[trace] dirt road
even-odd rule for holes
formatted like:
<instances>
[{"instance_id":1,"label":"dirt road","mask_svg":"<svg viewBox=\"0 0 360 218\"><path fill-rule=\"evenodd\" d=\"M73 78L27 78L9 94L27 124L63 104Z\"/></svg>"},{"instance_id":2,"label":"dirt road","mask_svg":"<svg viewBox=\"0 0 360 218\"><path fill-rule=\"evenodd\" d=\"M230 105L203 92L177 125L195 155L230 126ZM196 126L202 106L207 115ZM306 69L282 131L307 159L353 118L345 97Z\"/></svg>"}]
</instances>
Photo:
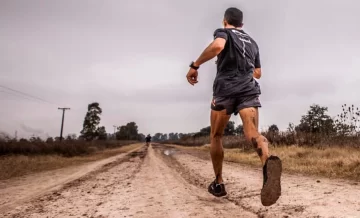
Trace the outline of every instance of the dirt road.
<instances>
[{"instance_id":1,"label":"dirt road","mask_svg":"<svg viewBox=\"0 0 360 218\"><path fill-rule=\"evenodd\" d=\"M200 152L178 149L162 145L153 145L148 148L144 147L139 150L105 160L94 167L92 171L80 174L78 179L73 178L58 182L52 181L57 185L49 186L49 177L58 178L67 178L66 170L53 172L52 174L33 175L22 179L33 184L32 190L37 186L30 182L37 178L38 191L32 191L27 192L26 198L15 197L21 195L18 190L26 190L27 186L19 181L10 181L0 186L0 216L7 217L314 217L360 217L360 193L359 186L353 182L341 181L336 181L289 175L284 174L282 182L282 195L277 203L270 207L263 207L260 202L260 191L262 180L261 171L231 163L226 163L224 167L224 176L228 191L228 197L216 198L207 193L207 185L213 179L211 162L208 155Z\"/></svg>"}]
</instances>

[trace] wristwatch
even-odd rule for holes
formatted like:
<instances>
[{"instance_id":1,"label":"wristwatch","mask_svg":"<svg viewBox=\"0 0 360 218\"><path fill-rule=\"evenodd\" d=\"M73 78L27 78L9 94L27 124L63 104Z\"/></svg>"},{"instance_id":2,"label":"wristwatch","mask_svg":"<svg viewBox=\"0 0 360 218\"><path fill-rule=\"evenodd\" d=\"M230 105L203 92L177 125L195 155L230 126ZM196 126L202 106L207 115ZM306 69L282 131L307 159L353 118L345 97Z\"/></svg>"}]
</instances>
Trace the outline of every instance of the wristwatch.
<instances>
[{"instance_id":1,"label":"wristwatch","mask_svg":"<svg viewBox=\"0 0 360 218\"><path fill-rule=\"evenodd\" d=\"M191 68L197 70L199 69L199 65L198 67L194 66L194 62L193 60L189 66Z\"/></svg>"}]
</instances>

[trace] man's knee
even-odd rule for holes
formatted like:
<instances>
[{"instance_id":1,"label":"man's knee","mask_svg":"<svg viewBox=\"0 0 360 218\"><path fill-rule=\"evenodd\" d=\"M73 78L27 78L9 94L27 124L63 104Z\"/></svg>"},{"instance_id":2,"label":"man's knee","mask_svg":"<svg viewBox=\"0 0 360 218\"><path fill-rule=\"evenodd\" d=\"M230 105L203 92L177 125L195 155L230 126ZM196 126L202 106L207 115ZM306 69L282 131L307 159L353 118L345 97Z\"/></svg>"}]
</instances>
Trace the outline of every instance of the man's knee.
<instances>
[{"instance_id":1,"label":"man's knee","mask_svg":"<svg viewBox=\"0 0 360 218\"><path fill-rule=\"evenodd\" d=\"M258 132L254 131L246 131L244 132L245 138L248 142L249 142L253 143L254 139L256 141L257 138L261 136L260 135Z\"/></svg>"},{"instance_id":2,"label":"man's knee","mask_svg":"<svg viewBox=\"0 0 360 218\"><path fill-rule=\"evenodd\" d=\"M211 132L210 136L211 140L221 140L223 136L223 132L217 131L213 131L215 132Z\"/></svg>"}]
</instances>

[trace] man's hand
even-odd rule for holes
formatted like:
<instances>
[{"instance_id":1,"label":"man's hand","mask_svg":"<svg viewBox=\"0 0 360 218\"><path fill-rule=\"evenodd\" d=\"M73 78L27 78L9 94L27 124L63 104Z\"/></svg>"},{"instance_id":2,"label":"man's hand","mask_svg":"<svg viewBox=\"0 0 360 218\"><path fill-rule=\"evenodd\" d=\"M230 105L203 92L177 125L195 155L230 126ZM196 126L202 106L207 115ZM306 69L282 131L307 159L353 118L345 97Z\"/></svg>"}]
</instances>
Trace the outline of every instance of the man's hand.
<instances>
[{"instance_id":1,"label":"man's hand","mask_svg":"<svg viewBox=\"0 0 360 218\"><path fill-rule=\"evenodd\" d=\"M262 74L261 72L261 68L255 68L253 73L253 77L257 79L260 79Z\"/></svg>"},{"instance_id":2,"label":"man's hand","mask_svg":"<svg viewBox=\"0 0 360 218\"><path fill-rule=\"evenodd\" d=\"M186 77L188 81L191 85L194 85L199 82L197 80L198 75L198 71L192 68L190 68Z\"/></svg>"}]
</instances>

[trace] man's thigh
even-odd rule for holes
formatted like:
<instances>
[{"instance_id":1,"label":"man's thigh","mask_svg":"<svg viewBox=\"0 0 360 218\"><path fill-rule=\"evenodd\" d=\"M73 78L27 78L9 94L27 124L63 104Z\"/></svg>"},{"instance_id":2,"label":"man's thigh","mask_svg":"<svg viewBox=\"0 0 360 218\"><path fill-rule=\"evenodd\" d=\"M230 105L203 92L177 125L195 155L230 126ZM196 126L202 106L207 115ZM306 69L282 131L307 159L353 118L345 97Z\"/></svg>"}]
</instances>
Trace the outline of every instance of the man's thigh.
<instances>
[{"instance_id":1,"label":"man's thigh","mask_svg":"<svg viewBox=\"0 0 360 218\"><path fill-rule=\"evenodd\" d=\"M234 111L234 107L235 99L231 98L223 97L213 97L211 104L211 137L219 136L223 135L226 126L229 120L231 115Z\"/></svg>"},{"instance_id":2,"label":"man's thigh","mask_svg":"<svg viewBox=\"0 0 360 218\"><path fill-rule=\"evenodd\" d=\"M226 111L224 112L228 115L230 115L235 112L236 107L235 109L236 98L226 97L213 97L211 104L211 110L214 111L219 112Z\"/></svg>"},{"instance_id":3,"label":"man's thigh","mask_svg":"<svg viewBox=\"0 0 360 218\"><path fill-rule=\"evenodd\" d=\"M211 111L211 135L212 139L213 137L222 136L224 133L224 131L231 116L232 115L228 115L225 109L220 111L212 110Z\"/></svg>"},{"instance_id":4,"label":"man's thigh","mask_svg":"<svg viewBox=\"0 0 360 218\"><path fill-rule=\"evenodd\" d=\"M236 99L234 107L235 107L235 113L239 112L242 110L249 108L256 108L256 109L261 107L262 106L258 95L254 95L252 96L248 96L240 97Z\"/></svg>"}]
</instances>

